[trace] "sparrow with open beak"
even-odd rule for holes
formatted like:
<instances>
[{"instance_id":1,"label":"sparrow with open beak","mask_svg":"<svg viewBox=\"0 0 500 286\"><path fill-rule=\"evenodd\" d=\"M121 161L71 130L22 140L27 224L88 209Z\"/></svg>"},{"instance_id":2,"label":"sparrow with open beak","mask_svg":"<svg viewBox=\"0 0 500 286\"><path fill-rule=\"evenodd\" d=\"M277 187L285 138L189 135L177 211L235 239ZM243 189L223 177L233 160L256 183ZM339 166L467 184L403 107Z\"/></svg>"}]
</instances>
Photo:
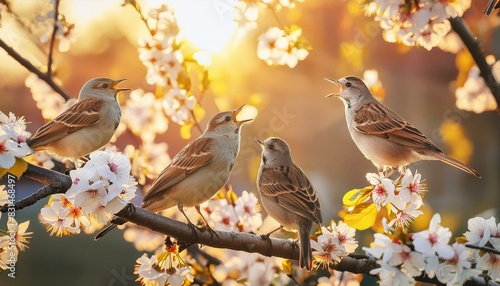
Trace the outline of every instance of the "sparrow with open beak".
<instances>
[{"instance_id":1,"label":"sparrow with open beak","mask_svg":"<svg viewBox=\"0 0 500 286\"><path fill-rule=\"evenodd\" d=\"M85 83L80 92L77 102L64 111L55 118L38 129L38 130L27 142L28 146L35 151L44 150L59 157L71 159L76 162L77 159L90 153L100 148L109 142L119 124L121 115L121 109L116 97L119 91L131 90L128 88L117 88L117 85L126 79L114 80L107 78L95 78Z\"/></svg>"},{"instance_id":2,"label":"sparrow with open beak","mask_svg":"<svg viewBox=\"0 0 500 286\"><path fill-rule=\"evenodd\" d=\"M408 164L422 160L439 160L462 170L477 177L481 177L479 173L462 163L446 155L420 131L408 123L403 118L375 99L366 85L361 79L350 76L337 80L325 79L335 84L340 88L340 92L327 95L327 97L336 96L342 100L345 106L345 112L348 129L354 142L362 153L378 168L379 172L385 172L397 168L402 173Z\"/></svg>"},{"instance_id":3,"label":"sparrow with open beak","mask_svg":"<svg viewBox=\"0 0 500 286\"><path fill-rule=\"evenodd\" d=\"M240 149L240 130L242 125L253 119L237 120L237 115L243 109L243 105L235 110L218 113L209 121L206 129L202 135L183 148L173 159L171 163L160 173L143 199L142 207L152 212L156 212L176 206L186 219L194 232L194 226L184 212L184 207L195 207L203 220L208 230L212 231L207 222L201 213L199 205L213 197L227 182ZM96 240L103 236L118 224L124 224L124 220L115 219L113 223L96 235Z\"/></svg>"}]
</instances>

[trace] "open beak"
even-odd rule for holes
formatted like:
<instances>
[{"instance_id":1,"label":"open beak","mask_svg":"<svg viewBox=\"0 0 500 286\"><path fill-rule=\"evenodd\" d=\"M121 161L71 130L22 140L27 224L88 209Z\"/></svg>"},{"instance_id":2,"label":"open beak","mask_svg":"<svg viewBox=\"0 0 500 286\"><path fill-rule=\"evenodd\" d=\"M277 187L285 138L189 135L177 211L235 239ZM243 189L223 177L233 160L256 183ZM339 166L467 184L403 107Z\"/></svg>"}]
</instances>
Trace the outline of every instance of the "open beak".
<instances>
[{"instance_id":1,"label":"open beak","mask_svg":"<svg viewBox=\"0 0 500 286\"><path fill-rule=\"evenodd\" d=\"M259 139L255 139L263 148L264 144L264 141L263 141Z\"/></svg>"},{"instance_id":2,"label":"open beak","mask_svg":"<svg viewBox=\"0 0 500 286\"><path fill-rule=\"evenodd\" d=\"M116 80L112 82L111 88L117 92L115 93L121 92L119 91L123 91L132 90L129 88L116 88L117 85L122 82L126 80L127 79L119 79L121 80Z\"/></svg>"},{"instance_id":3,"label":"open beak","mask_svg":"<svg viewBox=\"0 0 500 286\"><path fill-rule=\"evenodd\" d=\"M337 80L335 80L328 78L323 78L327 81L333 83L340 88L339 92L335 93L332 93L325 96L326 99L326 97L339 96L343 91L343 87L341 83Z\"/></svg>"},{"instance_id":4,"label":"open beak","mask_svg":"<svg viewBox=\"0 0 500 286\"><path fill-rule=\"evenodd\" d=\"M245 105L244 103L243 105L238 108L237 109L233 111L232 120L233 122L238 124L241 125L246 122L253 120L254 119L249 119L238 121L236 117L241 111Z\"/></svg>"}]
</instances>

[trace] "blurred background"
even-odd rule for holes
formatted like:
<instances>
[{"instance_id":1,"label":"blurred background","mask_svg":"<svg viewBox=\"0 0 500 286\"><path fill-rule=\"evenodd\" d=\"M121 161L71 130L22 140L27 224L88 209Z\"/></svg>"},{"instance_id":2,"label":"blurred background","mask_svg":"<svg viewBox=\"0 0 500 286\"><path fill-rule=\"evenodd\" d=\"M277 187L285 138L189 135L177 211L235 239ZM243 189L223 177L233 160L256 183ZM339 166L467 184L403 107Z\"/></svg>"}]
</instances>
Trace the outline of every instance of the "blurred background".
<instances>
[{"instance_id":1,"label":"blurred background","mask_svg":"<svg viewBox=\"0 0 500 286\"><path fill-rule=\"evenodd\" d=\"M478 114L460 110L455 105L455 82L459 71L457 55L437 48L430 51L384 42L378 24L364 14L357 1L306 0L294 9L285 9L277 15L285 25L296 24L302 28L302 35L312 47L308 56L293 69L286 66L269 66L256 55L258 36L277 23L274 14L263 11L259 14L259 26L237 41L233 39L233 30L225 28L228 24L226 20L214 17L218 0L171 1L177 13L179 25L194 48L212 52L212 63L209 67L211 83L201 102L206 114L199 124L204 128L209 118L220 110L233 109L247 102L259 110L256 119L243 127L241 151L229 182L237 193L247 190L257 195L255 180L260 160L260 147L254 139L275 136L285 139L290 145L294 159L311 179L321 199L324 221L339 219L338 213L342 208L342 196L349 190L366 186L365 174L377 170L354 145L347 130L342 101L323 97L337 88L322 78L337 78L352 75L362 78L365 70L376 69L385 91L384 103L418 128L447 153L459 157L482 175L481 180L441 162L422 162L410 165L425 178L429 191L425 197L424 215L418 218L416 226L426 227L433 213L440 212L443 224L459 237L467 228L467 220L484 212L486 217L497 216L500 203L500 140L499 113L492 111ZM60 2L60 11L74 26L74 37L69 52L62 53L56 50L54 54L55 73L68 93L75 98L84 82L94 77L127 78L122 86L154 92L154 87L145 82L146 69L138 58L137 39L146 30L137 13L129 6L121 6L123 0L76 0ZM39 209L46 203L47 199L16 213L18 222L31 220L29 230L34 232L27 251L20 254L14 281L0 272L0 285L134 285L133 265L141 253L123 239L121 231L113 232L96 243L91 235L83 234L59 238L50 237L38 220ZM45 122L25 83L29 72L4 52L0 50L0 111L25 117L32 134ZM487 0L474 2L463 17L481 42L486 54L499 54L500 40L498 17L481 15ZM37 60L45 64L46 57L32 41L3 16L0 38L13 41L21 54L37 65ZM180 137L180 126L170 121L167 132L156 137L155 142L166 142L171 158L190 141ZM9 1L19 16L29 17L44 9L45 1ZM17 184L17 197L22 198L43 186L23 177ZM116 143L120 150L128 144L138 145L141 141L131 134L123 134ZM359 234L360 245L367 245L374 237L367 231L368 235ZM462 128L450 130L443 127L445 123L454 123ZM195 139L200 133L195 128L190 132ZM153 1L143 1L143 6L154 5ZM473 151L462 155L462 148ZM0 221L0 225L5 225L5 214ZM119 95L122 102L127 93Z\"/></svg>"}]
</instances>

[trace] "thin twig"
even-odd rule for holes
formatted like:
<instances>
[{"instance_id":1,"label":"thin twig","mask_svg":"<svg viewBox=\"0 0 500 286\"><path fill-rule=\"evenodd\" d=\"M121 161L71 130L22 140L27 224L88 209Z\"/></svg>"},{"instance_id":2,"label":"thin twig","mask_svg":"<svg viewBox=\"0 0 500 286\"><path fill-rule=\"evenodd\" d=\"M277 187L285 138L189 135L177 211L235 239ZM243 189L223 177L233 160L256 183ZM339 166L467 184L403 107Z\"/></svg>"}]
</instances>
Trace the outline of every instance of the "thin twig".
<instances>
[{"instance_id":1,"label":"thin twig","mask_svg":"<svg viewBox=\"0 0 500 286\"><path fill-rule=\"evenodd\" d=\"M469 248L480 250L498 255L500 255L500 251L496 249L488 247L483 246L479 246L468 244L464 245Z\"/></svg>"},{"instance_id":2,"label":"thin twig","mask_svg":"<svg viewBox=\"0 0 500 286\"><path fill-rule=\"evenodd\" d=\"M203 130L200 125L197 119L196 118L193 110L190 111L190 112L195 124L195 125L199 131L201 135L203 132Z\"/></svg>"},{"instance_id":3,"label":"thin twig","mask_svg":"<svg viewBox=\"0 0 500 286\"><path fill-rule=\"evenodd\" d=\"M24 67L31 72L37 75L41 79L45 82L56 92L62 96L65 100L69 100L71 97L58 85L53 81L52 77L48 75L41 71L37 68L28 60L22 56L16 51L2 40L0 38L0 47L5 50L8 54Z\"/></svg>"},{"instance_id":4,"label":"thin twig","mask_svg":"<svg viewBox=\"0 0 500 286\"><path fill-rule=\"evenodd\" d=\"M52 34L51 36L49 49L48 56L47 66L47 70L46 74L50 77L52 76L52 72L53 54L53 49L57 32L59 27L58 27L57 23L58 23L59 12L59 8L60 0L55 0L54 9L54 16L53 21L54 21Z\"/></svg>"},{"instance_id":5,"label":"thin twig","mask_svg":"<svg viewBox=\"0 0 500 286\"><path fill-rule=\"evenodd\" d=\"M469 51L473 58L480 71L480 75L484 80L485 83L491 91L496 101L497 105L497 111L500 111L500 85L495 78L492 71L491 66L487 62L484 54L481 48L480 43L477 38L473 35L466 22L460 17L458 17L449 19L451 24L452 29L458 34L462 41Z\"/></svg>"}]
</instances>

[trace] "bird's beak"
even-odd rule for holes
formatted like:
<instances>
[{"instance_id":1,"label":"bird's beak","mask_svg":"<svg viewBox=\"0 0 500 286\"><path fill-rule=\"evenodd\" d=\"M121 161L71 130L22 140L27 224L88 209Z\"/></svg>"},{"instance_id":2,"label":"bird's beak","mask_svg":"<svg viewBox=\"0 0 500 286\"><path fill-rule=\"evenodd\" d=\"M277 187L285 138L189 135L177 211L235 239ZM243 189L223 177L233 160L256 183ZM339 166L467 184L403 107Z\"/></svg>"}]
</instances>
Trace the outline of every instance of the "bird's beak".
<instances>
[{"instance_id":1,"label":"bird's beak","mask_svg":"<svg viewBox=\"0 0 500 286\"><path fill-rule=\"evenodd\" d=\"M339 96L343 91L343 87L341 83L337 80L335 80L328 78L323 78L327 81L333 83L339 87L341 89L336 93L332 93L325 96L325 98L335 96Z\"/></svg>"},{"instance_id":2,"label":"bird's beak","mask_svg":"<svg viewBox=\"0 0 500 286\"><path fill-rule=\"evenodd\" d=\"M122 82L126 80L127 79L122 79L118 80L115 80L111 85L111 89L115 90L116 92L117 93L121 91L123 91L132 90L129 88L116 88L117 85Z\"/></svg>"},{"instance_id":3,"label":"bird's beak","mask_svg":"<svg viewBox=\"0 0 500 286\"><path fill-rule=\"evenodd\" d=\"M246 122L253 120L254 119L247 119L239 121L237 120L237 116L241 111L245 105L244 103L243 105L238 108L237 109L233 111L232 120L233 122L238 124L241 125Z\"/></svg>"},{"instance_id":4,"label":"bird's beak","mask_svg":"<svg viewBox=\"0 0 500 286\"><path fill-rule=\"evenodd\" d=\"M263 141L259 139L255 139L263 148L264 144L264 141Z\"/></svg>"}]
</instances>

